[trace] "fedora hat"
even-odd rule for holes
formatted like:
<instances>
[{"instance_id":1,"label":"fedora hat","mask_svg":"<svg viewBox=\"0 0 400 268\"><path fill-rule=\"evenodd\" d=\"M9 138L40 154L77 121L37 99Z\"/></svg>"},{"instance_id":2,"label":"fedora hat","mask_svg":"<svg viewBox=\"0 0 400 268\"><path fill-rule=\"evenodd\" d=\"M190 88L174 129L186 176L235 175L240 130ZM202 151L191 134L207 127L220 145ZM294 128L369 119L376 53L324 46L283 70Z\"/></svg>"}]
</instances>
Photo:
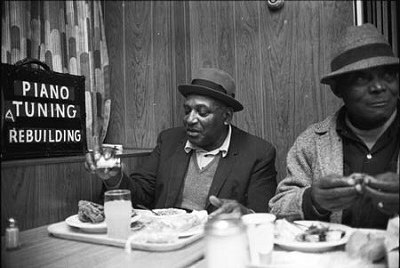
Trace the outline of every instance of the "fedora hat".
<instances>
[{"instance_id":1,"label":"fedora hat","mask_svg":"<svg viewBox=\"0 0 400 268\"><path fill-rule=\"evenodd\" d=\"M331 62L331 72L321 79L321 83L333 85L337 77L347 73L385 65L399 65L399 58L395 56L390 45L384 37L373 24L368 23L358 26L353 26L347 27L337 41L334 56Z\"/></svg>"},{"instance_id":2,"label":"fedora hat","mask_svg":"<svg viewBox=\"0 0 400 268\"><path fill-rule=\"evenodd\" d=\"M233 108L234 112L243 110L242 104L235 99L235 82L233 78L227 73L222 70L213 68L201 68L196 72L194 73L193 78L190 84L183 85L179 85L178 88L181 94L186 97L191 94L195 94L207 96L218 100L224 103Z\"/></svg>"}]
</instances>

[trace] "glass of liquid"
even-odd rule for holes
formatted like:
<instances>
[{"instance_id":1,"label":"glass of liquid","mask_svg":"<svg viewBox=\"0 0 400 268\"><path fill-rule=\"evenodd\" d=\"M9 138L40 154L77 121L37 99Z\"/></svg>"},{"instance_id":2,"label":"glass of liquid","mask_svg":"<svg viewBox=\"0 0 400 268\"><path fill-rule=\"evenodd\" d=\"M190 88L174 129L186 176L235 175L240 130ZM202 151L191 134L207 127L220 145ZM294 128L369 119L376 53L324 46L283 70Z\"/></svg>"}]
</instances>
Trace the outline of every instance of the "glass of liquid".
<instances>
[{"instance_id":1,"label":"glass of liquid","mask_svg":"<svg viewBox=\"0 0 400 268\"><path fill-rule=\"evenodd\" d=\"M124 189L119 190L110 190L105 192L104 197L104 207L105 219L107 227L107 235L111 238L122 239L126 240L130 234L130 225L132 209L131 196L131 191Z\"/></svg>"}]
</instances>

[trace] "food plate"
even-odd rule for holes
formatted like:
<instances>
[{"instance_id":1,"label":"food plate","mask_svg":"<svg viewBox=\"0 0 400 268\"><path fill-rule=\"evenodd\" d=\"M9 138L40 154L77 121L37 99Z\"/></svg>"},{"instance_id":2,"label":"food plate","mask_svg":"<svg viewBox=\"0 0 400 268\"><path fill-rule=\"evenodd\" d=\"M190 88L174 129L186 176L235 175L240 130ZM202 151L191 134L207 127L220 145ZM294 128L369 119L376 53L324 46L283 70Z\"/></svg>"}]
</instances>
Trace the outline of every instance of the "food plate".
<instances>
[{"instance_id":1,"label":"food plate","mask_svg":"<svg viewBox=\"0 0 400 268\"><path fill-rule=\"evenodd\" d=\"M345 232L345 235L341 239L334 241L312 242L300 242L295 240L291 241L287 239L283 239L275 236L274 243L285 249L293 251L312 252L320 252L327 251L338 246L343 245L347 242L351 234L356 230L352 228L345 225L325 222L313 221L296 221L294 222L301 225L308 226L322 224L329 227L332 230L341 230Z\"/></svg>"},{"instance_id":2,"label":"food plate","mask_svg":"<svg viewBox=\"0 0 400 268\"><path fill-rule=\"evenodd\" d=\"M78 228L83 231L85 232L92 233L103 233L107 232L107 226L105 221L98 223L83 222L79 220L78 215L78 213L67 218L65 221L69 226ZM131 218L131 223L135 222L140 219L140 215L136 215Z\"/></svg>"},{"instance_id":3,"label":"food plate","mask_svg":"<svg viewBox=\"0 0 400 268\"><path fill-rule=\"evenodd\" d=\"M192 236L205 233L204 232L204 223L203 223L186 230L179 233L179 238Z\"/></svg>"}]
</instances>

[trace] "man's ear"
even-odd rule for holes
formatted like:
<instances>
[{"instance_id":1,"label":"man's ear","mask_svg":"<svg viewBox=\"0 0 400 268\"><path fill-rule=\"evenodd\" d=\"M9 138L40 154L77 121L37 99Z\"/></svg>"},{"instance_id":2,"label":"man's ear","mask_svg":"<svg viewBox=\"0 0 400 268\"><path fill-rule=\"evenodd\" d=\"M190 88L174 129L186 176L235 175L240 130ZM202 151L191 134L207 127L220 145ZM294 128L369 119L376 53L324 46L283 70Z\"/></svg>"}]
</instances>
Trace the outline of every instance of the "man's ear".
<instances>
[{"instance_id":1,"label":"man's ear","mask_svg":"<svg viewBox=\"0 0 400 268\"><path fill-rule=\"evenodd\" d=\"M224 115L224 119L225 117L224 123L227 125L231 123L233 117L234 111L232 107L227 107L225 110Z\"/></svg>"},{"instance_id":2,"label":"man's ear","mask_svg":"<svg viewBox=\"0 0 400 268\"><path fill-rule=\"evenodd\" d=\"M340 88L338 85L337 81L335 81L330 84L331 89L335 96L339 97L337 98L342 98L342 96Z\"/></svg>"}]
</instances>

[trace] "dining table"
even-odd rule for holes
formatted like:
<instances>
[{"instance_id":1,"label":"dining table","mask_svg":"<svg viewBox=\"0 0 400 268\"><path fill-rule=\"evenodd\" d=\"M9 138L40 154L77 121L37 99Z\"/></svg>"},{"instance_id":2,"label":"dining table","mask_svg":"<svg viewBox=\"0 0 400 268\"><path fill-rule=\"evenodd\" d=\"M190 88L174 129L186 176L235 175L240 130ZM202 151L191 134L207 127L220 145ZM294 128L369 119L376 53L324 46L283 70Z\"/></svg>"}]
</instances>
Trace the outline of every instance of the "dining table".
<instances>
[{"instance_id":1,"label":"dining table","mask_svg":"<svg viewBox=\"0 0 400 268\"><path fill-rule=\"evenodd\" d=\"M69 239L61 236L55 235L50 231L53 226L60 227L72 232L74 228L65 225L65 221L53 224L39 227L20 232L20 248L10 250L6 249L4 235L1 241L1 267L11 268L16 267L26 268L33 267L83 267L87 268L96 267L114 268L123 267L154 268L162 267L171 268L207 268L207 259L205 255L206 242L204 235L181 248L165 251L157 251L134 249L128 254L123 247L98 243L89 241L80 241L76 239ZM354 268L387 268L386 260L382 260L376 263L366 263L359 259L350 258L346 253L344 244L324 252L303 252L295 250L288 250L274 244L271 263L267 265L248 264L246 268L261 268L280 267L285 268L318 267L339 268L343 267Z\"/></svg>"},{"instance_id":2,"label":"dining table","mask_svg":"<svg viewBox=\"0 0 400 268\"><path fill-rule=\"evenodd\" d=\"M147 268L160 267L169 267L173 268L188 267L200 260L204 255L204 239L197 240L181 249L170 251L158 252L142 250L133 250L130 254L126 253L122 247L80 241L61 238L49 233L48 228L52 225L46 225L20 232L20 246L18 249L8 250L5 247L5 239L3 235L1 245L1 257L2 263L1 267L14 268L32 268L36 267L40 268L69 267L83 267L87 268L98 267L110 268L129 267Z\"/></svg>"}]
</instances>

